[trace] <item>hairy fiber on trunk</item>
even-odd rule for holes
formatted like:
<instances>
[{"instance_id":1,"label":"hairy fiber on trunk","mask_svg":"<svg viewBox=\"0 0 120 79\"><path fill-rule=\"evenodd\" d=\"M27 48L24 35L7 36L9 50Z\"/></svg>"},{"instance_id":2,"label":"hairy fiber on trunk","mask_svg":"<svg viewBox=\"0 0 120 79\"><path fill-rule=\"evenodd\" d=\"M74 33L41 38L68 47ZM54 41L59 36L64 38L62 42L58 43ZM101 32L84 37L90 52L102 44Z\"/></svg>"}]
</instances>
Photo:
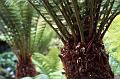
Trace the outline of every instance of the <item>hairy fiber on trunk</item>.
<instances>
[{"instance_id":1,"label":"hairy fiber on trunk","mask_svg":"<svg viewBox=\"0 0 120 79\"><path fill-rule=\"evenodd\" d=\"M104 47L104 46L102 42L100 42L92 41L94 42L90 44L90 42L88 45L80 43L80 42L76 44L71 42L66 43L66 45L61 50L61 52L60 57L63 63L66 76L67 76L67 79L114 79L114 75L111 70L108 60L108 53L107 55Z\"/></svg>"},{"instance_id":2,"label":"hairy fiber on trunk","mask_svg":"<svg viewBox=\"0 0 120 79\"><path fill-rule=\"evenodd\" d=\"M19 79L23 77L27 77L28 76L33 77L37 75L37 73L33 63L32 64L31 56L29 59L29 57L24 60L23 59L21 56L21 60L20 58L17 64L16 73L16 78Z\"/></svg>"}]
</instances>

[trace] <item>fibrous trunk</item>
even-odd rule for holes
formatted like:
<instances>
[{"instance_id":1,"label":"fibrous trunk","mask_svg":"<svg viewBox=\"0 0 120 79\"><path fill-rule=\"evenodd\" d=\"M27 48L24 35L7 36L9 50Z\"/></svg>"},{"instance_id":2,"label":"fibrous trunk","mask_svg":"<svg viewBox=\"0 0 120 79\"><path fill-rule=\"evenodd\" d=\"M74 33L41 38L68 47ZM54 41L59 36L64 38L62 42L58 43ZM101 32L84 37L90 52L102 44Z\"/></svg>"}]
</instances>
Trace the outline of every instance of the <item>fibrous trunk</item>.
<instances>
[{"instance_id":1,"label":"fibrous trunk","mask_svg":"<svg viewBox=\"0 0 120 79\"><path fill-rule=\"evenodd\" d=\"M98 42L92 41L94 42L90 42L87 44L83 44L80 42L77 43L77 44L69 42L67 43L66 44L61 50L61 52L60 57L62 61L64 66L65 74L67 77L67 79L114 79L114 75L111 70L108 60L108 55L105 50L104 46L102 42Z\"/></svg>"},{"instance_id":2,"label":"fibrous trunk","mask_svg":"<svg viewBox=\"0 0 120 79\"><path fill-rule=\"evenodd\" d=\"M24 58L21 56L18 60L17 66L16 69L16 78L19 79L23 77L32 77L36 76L37 73L33 63L32 62L31 57L29 56L27 57L26 55L26 58Z\"/></svg>"}]
</instances>

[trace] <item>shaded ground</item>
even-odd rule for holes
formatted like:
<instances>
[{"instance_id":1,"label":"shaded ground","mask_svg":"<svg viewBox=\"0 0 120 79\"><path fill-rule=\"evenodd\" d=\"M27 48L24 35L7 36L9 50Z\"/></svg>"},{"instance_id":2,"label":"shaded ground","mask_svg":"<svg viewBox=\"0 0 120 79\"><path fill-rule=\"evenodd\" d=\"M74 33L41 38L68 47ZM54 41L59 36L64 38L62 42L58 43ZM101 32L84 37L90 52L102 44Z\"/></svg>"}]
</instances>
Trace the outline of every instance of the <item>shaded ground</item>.
<instances>
[{"instance_id":1,"label":"shaded ground","mask_svg":"<svg viewBox=\"0 0 120 79\"><path fill-rule=\"evenodd\" d=\"M120 76L115 76L115 79L120 79Z\"/></svg>"},{"instance_id":2,"label":"shaded ground","mask_svg":"<svg viewBox=\"0 0 120 79\"><path fill-rule=\"evenodd\" d=\"M7 52L5 51L10 51L11 50L10 47L6 41L0 40L0 53Z\"/></svg>"}]
</instances>

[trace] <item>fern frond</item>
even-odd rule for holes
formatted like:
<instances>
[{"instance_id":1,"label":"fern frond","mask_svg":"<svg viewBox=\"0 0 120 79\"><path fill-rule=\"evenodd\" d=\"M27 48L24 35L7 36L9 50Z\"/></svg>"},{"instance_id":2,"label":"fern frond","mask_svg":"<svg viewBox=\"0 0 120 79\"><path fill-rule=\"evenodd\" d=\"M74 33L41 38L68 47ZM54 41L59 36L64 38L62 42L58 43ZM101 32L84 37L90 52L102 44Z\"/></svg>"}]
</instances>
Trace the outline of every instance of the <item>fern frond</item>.
<instances>
[{"instance_id":1,"label":"fern frond","mask_svg":"<svg viewBox=\"0 0 120 79\"><path fill-rule=\"evenodd\" d=\"M33 56L33 60L35 60L35 64L40 68L42 73L48 75L50 78L50 74L58 70L58 65L60 60L59 60L58 56L59 52L57 48L52 48L54 49L51 49L49 53L45 56L41 54L37 53L36 52Z\"/></svg>"},{"instance_id":2,"label":"fern frond","mask_svg":"<svg viewBox=\"0 0 120 79\"><path fill-rule=\"evenodd\" d=\"M114 18L119 14L120 10L120 1L118 0L83 0L65 0L67 1L61 0L35 0L35 2L32 0L28 0L30 3L38 12L45 20L48 23L52 26L53 30L55 30L59 35L62 38L63 42L64 43L65 43L71 40L71 38L73 42L73 39L75 43L77 41L85 42L94 37L94 35L96 35L100 41L106 32L107 28L109 28L110 25ZM45 16L47 15L51 16L52 20L52 22L54 21L57 28L58 29L57 31L53 25L54 23L50 23L51 19L49 19ZM45 9L47 11L42 11L41 9Z\"/></svg>"},{"instance_id":3,"label":"fern frond","mask_svg":"<svg viewBox=\"0 0 120 79\"><path fill-rule=\"evenodd\" d=\"M9 39L7 39L12 46L14 51L17 55L29 55L26 53L32 53L39 50L38 48L39 48L41 42L40 42L42 37L43 37L44 30L46 26L45 24L44 26L45 22L39 20L41 19L41 18L31 6L29 3L24 0L18 0L20 1L14 0L9 0L11 1L5 0L1 0L0 3L0 8L1 12L0 10L1 23L3 24L2 28L4 28L4 32L3 30L4 35Z\"/></svg>"}]
</instances>

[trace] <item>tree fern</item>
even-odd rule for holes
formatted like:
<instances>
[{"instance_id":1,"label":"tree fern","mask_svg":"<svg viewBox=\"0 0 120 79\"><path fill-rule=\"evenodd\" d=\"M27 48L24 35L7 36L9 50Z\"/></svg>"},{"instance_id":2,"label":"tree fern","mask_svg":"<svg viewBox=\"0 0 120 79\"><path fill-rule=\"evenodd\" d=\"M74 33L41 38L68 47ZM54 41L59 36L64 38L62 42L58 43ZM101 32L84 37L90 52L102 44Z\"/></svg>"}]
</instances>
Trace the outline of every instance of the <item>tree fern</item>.
<instances>
[{"instance_id":1,"label":"tree fern","mask_svg":"<svg viewBox=\"0 0 120 79\"><path fill-rule=\"evenodd\" d=\"M82 26L86 29L84 26L85 26L82 21L86 21L84 20L89 18L87 17L90 17L91 21L96 18L97 21L94 24L94 28L92 22L90 23L88 24L92 27L89 28L89 36L93 34L90 33L94 30L92 29L95 28L99 28L100 38L102 38L108 27L111 23L112 19L116 17L119 13L120 7L119 3L120 3L118 0L109 0L105 1L107 0L93 1L95 0L91 1L84 0L76 1L78 0L74 1L71 1L67 0L69 1L57 0L59 1L53 0L50 1L46 0L47 1L41 0L35 0L37 1L28 0L38 12L45 20L50 26L52 26L53 29L57 28L53 26L53 23L51 24L49 19L47 18L45 14L47 14L47 12L48 12L56 24L59 30L58 31L56 30L58 35L62 35L60 37L63 41L63 37L64 39L68 39L71 33L72 33L74 37L75 40L77 38L74 35L76 34L75 31L76 30L75 27L72 26L75 24L70 23L73 21L69 21L72 19L68 18L68 17L72 16L77 19L76 20L77 23L79 25L78 29L80 33L81 30L81 34L82 32L82 28L83 30ZM43 12L42 9L45 8L46 10L46 12ZM80 39L86 38L83 34L82 34L82 38ZM105 24L106 30L102 28ZM80 15L80 18L76 16ZM70 13L74 13L75 11L75 14L72 14ZM66 21L63 23L61 22ZM66 29L69 28L70 30ZM96 8L96 9L94 8L95 6ZM78 20L80 21L78 22L77 22ZM79 11L76 10L81 10ZM69 14L66 13L68 12ZM77 7L76 5L77 3ZM108 22L109 20L109 24ZM68 33L69 31L70 33ZM81 19L81 21L80 20Z\"/></svg>"},{"instance_id":2,"label":"tree fern","mask_svg":"<svg viewBox=\"0 0 120 79\"><path fill-rule=\"evenodd\" d=\"M16 76L19 78L19 77L30 76L35 76L36 74L36 73L31 61L31 57L32 53L40 51L39 50L40 45L43 35L46 25L44 24L45 22L40 21L40 17L41 18L31 6L30 4L23 0L22 1L12 0L1 0L0 3L0 21L2 25L0 29L3 33L6 38L6 39L12 48L18 59L17 69L16 73L17 72ZM30 68L28 70L26 69L28 67ZM24 67L25 64L26 66L26 68ZM51 39L50 37L47 39ZM31 67L33 67L33 71ZM52 32L48 32L51 33L52 35ZM24 71L20 71L23 70L24 68ZM28 62L28 64L25 63Z\"/></svg>"},{"instance_id":3,"label":"tree fern","mask_svg":"<svg viewBox=\"0 0 120 79\"><path fill-rule=\"evenodd\" d=\"M118 0L28 0L28 1L34 8L38 13L38 14L42 16L43 18L51 27L58 35L64 44L64 46L61 50L61 54L59 55L63 63L65 72L67 79L80 79L84 78L89 79L112 79L115 77L114 76L111 70L110 66L108 62L108 55L105 50L102 40L104 36L111 24L115 17L120 14L120 1ZM52 20L49 18L46 16L50 16L52 19ZM45 9L44 11L42 10Z\"/></svg>"}]
</instances>

